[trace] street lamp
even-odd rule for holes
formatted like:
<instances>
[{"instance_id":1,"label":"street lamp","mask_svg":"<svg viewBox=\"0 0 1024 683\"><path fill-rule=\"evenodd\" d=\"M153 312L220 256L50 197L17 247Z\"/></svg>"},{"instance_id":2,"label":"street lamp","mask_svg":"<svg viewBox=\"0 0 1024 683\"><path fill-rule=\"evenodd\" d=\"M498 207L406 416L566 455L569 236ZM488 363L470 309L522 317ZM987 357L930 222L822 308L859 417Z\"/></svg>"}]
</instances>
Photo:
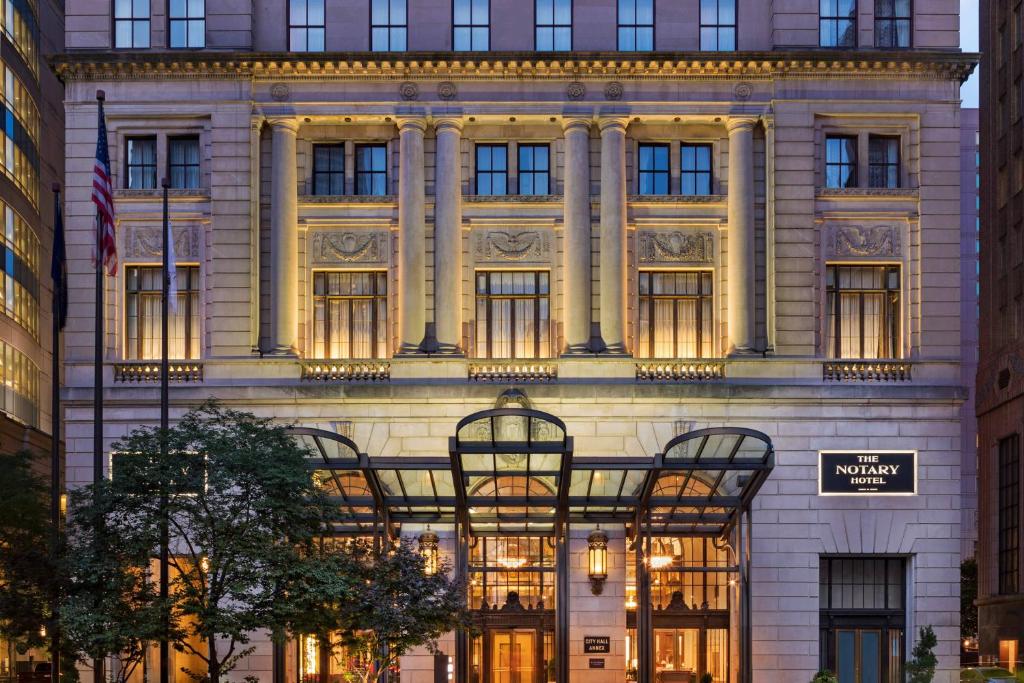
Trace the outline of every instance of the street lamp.
<instances>
[{"instance_id":1,"label":"street lamp","mask_svg":"<svg viewBox=\"0 0 1024 683\"><path fill-rule=\"evenodd\" d=\"M598 527L588 535L589 576L591 583L591 590L594 595L600 595L603 591L603 586L608 574L607 554L608 538L607 534Z\"/></svg>"},{"instance_id":2,"label":"street lamp","mask_svg":"<svg viewBox=\"0 0 1024 683\"><path fill-rule=\"evenodd\" d=\"M418 539L419 551L423 558L425 571L429 575L433 575L437 573L439 564L438 560L439 556L439 538L437 534L429 529L429 526L426 531L421 534Z\"/></svg>"}]
</instances>

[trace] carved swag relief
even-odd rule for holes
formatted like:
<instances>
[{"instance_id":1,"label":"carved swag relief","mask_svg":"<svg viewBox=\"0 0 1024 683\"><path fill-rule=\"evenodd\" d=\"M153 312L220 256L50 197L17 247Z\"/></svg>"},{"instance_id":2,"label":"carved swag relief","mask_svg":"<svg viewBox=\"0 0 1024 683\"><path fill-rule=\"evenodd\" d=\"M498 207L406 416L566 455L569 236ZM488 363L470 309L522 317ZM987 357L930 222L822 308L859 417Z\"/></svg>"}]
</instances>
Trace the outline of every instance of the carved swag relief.
<instances>
[{"instance_id":1,"label":"carved swag relief","mask_svg":"<svg viewBox=\"0 0 1024 683\"><path fill-rule=\"evenodd\" d=\"M162 228L158 226L128 226L124 233L124 249L125 257L131 259L149 259L162 257ZM198 226L172 227L172 233L174 237L174 254L179 259L193 260L199 258L199 238L200 232Z\"/></svg>"},{"instance_id":2,"label":"carved swag relief","mask_svg":"<svg viewBox=\"0 0 1024 683\"><path fill-rule=\"evenodd\" d=\"M641 231L638 236L638 246L639 262L644 263L668 262L687 263L711 263L714 258L714 237L712 232L655 231Z\"/></svg>"},{"instance_id":3,"label":"carved swag relief","mask_svg":"<svg viewBox=\"0 0 1024 683\"><path fill-rule=\"evenodd\" d=\"M313 261L319 263L381 263L387 260L387 243L388 234L384 232L330 232L323 231L311 233L311 252Z\"/></svg>"},{"instance_id":4,"label":"carved swag relief","mask_svg":"<svg viewBox=\"0 0 1024 683\"><path fill-rule=\"evenodd\" d=\"M850 257L897 257L902 255L900 232L897 226L850 226L833 226L828 246L829 256Z\"/></svg>"},{"instance_id":5,"label":"carved swag relief","mask_svg":"<svg viewBox=\"0 0 1024 683\"><path fill-rule=\"evenodd\" d=\"M551 250L551 234L545 231L528 230L524 231L508 230L491 230L476 233L474 253L477 261L549 261Z\"/></svg>"}]
</instances>

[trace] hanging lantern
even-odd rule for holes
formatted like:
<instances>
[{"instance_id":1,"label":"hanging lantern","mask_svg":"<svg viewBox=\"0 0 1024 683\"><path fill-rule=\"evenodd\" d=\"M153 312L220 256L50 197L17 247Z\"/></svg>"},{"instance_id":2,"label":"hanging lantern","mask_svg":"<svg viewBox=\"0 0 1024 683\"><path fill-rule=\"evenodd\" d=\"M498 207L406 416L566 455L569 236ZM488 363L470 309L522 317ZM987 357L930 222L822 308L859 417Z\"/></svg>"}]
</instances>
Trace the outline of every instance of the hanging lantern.
<instances>
[{"instance_id":1,"label":"hanging lantern","mask_svg":"<svg viewBox=\"0 0 1024 683\"><path fill-rule=\"evenodd\" d=\"M599 528L599 527L588 535L589 576L591 583L591 590L594 595L600 595L603 591L603 586L608 574L607 552L608 540L607 534Z\"/></svg>"},{"instance_id":2,"label":"hanging lantern","mask_svg":"<svg viewBox=\"0 0 1024 683\"><path fill-rule=\"evenodd\" d=\"M419 551L423 558L425 571L429 575L433 575L437 573L439 566L439 538L437 534L429 529L429 526L426 531L418 537Z\"/></svg>"}]
</instances>

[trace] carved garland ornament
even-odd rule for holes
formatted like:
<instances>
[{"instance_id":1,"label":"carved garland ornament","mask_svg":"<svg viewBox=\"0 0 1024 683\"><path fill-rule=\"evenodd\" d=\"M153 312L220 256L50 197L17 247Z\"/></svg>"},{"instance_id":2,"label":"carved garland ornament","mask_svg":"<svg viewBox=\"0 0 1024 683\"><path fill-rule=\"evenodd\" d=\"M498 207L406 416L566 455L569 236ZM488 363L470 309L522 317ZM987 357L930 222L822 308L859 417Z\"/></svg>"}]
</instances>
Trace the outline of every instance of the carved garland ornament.
<instances>
[{"instance_id":1,"label":"carved garland ornament","mask_svg":"<svg viewBox=\"0 0 1024 683\"><path fill-rule=\"evenodd\" d=\"M124 232L124 252L126 258L158 258L162 256L162 229L158 227L129 226ZM199 257L199 229L195 226L188 226L181 228L171 228L174 236L174 254L179 259L194 259Z\"/></svg>"},{"instance_id":2,"label":"carved garland ornament","mask_svg":"<svg viewBox=\"0 0 1024 683\"><path fill-rule=\"evenodd\" d=\"M550 257L551 249L551 241L549 233L541 231L511 231L494 230L477 233L474 254L478 261L496 260L501 261L541 261L546 260Z\"/></svg>"},{"instance_id":3,"label":"carved garland ornament","mask_svg":"<svg viewBox=\"0 0 1024 683\"><path fill-rule=\"evenodd\" d=\"M387 232L314 232L311 238L313 261L320 263L370 263L386 261L387 249Z\"/></svg>"},{"instance_id":4,"label":"carved garland ornament","mask_svg":"<svg viewBox=\"0 0 1024 683\"><path fill-rule=\"evenodd\" d=\"M693 233L680 231L662 232L644 231L638 235L638 254L641 263L669 262L710 263L714 258L714 237L712 232Z\"/></svg>"},{"instance_id":5,"label":"carved garland ornament","mask_svg":"<svg viewBox=\"0 0 1024 683\"><path fill-rule=\"evenodd\" d=\"M902 254L900 232L896 226L871 226L867 227L852 225L833 227L832 237L829 243L829 251L831 256L860 257L898 257Z\"/></svg>"}]
</instances>

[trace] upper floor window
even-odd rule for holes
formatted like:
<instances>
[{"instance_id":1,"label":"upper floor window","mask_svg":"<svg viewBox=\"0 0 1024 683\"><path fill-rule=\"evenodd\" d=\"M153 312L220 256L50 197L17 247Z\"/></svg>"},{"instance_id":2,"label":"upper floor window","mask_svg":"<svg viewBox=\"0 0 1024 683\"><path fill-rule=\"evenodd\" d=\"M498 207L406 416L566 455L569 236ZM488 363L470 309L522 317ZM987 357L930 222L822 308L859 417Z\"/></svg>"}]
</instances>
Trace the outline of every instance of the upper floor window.
<instances>
[{"instance_id":1,"label":"upper floor window","mask_svg":"<svg viewBox=\"0 0 1024 683\"><path fill-rule=\"evenodd\" d=\"M736 0L700 0L700 50L705 51L732 51L736 49Z\"/></svg>"},{"instance_id":2,"label":"upper floor window","mask_svg":"<svg viewBox=\"0 0 1024 683\"><path fill-rule=\"evenodd\" d=\"M536 0L535 9L535 50L540 51L570 51L572 47L572 0Z\"/></svg>"},{"instance_id":3,"label":"upper floor window","mask_svg":"<svg viewBox=\"0 0 1024 683\"><path fill-rule=\"evenodd\" d=\"M681 149L681 194L686 195L712 195L712 146L708 144L682 144Z\"/></svg>"},{"instance_id":4,"label":"upper floor window","mask_svg":"<svg viewBox=\"0 0 1024 683\"><path fill-rule=\"evenodd\" d=\"M874 24L875 46L886 48L901 48L910 47L912 22L911 0L875 0Z\"/></svg>"},{"instance_id":5,"label":"upper floor window","mask_svg":"<svg viewBox=\"0 0 1024 683\"><path fill-rule=\"evenodd\" d=\"M125 357L130 360L152 360L161 358L162 343L161 328L162 268L158 266L129 266L126 270L125 329ZM199 271L198 266L180 266L176 266L178 294L176 311L171 309L169 313L169 358L182 360L199 358Z\"/></svg>"},{"instance_id":6,"label":"upper floor window","mask_svg":"<svg viewBox=\"0 0 1024 683\"><path fill-rule=\"evenodd\" d=\"M869 139L869 187L874 188L900 188L901 165L900 160L900 137L871 135Z\"/></svg>"},{"instance_id":7,"label":"upper floor window","mask_svg":"<svg viewBox=\"0 0 1024 683\"><path fill-rule=\"evenodd\" d=\"M651 358L704 358L713 356L713 309L712 288L713 274L709 271L664 272L650 271L641 271L639 275L639 353Z\"/></svg>"},{"instance_id":8,"label":"upper floor window","mask_svg":"<svg viewBox=\"0 0 1024 683\"><path fill-rule=\"evenodd\" d=\"M826 319L827 353L830 358L853 359L898 358L900 354L900 269L896 266L827 265L826 271L827 303Z\"/></svg>"},{"instance_id":9,"label":"upper floor window","mask_svg":"<svg viewBox=\"0 0 1024 683\"><path fill-rule=\"evenodd\" d=\"M387 273L383 271L361 272L322 272L314 272L313 281L313 354L315 358L333 359L384 358L387 354Z\"/></svg>"},{"instance_id":10,"label":"upper floor window","mask_svg":"<svg viewBox=\"0 0 1024 683\"><path fill-rule=\"evenodd\" d=\"M171 188L188 189L196 189L200 187L201 176L200 157L200 144L198 136L171 137L168 141L168 158L169 180Z\"/></svg>"},{"instance_id":11,"label":"upper floor window","mask_svg":"<svg viewBox=\"0 0 1024 683\"><path fill-rule=\"evenodd\" d=\"M344 187L345 150L343 143L335 143L331 144L317 144L313 146L313 195L341 195L345 194Z\"/></svg>"},{"instance_id":12,"label":"upper floor window","mask_svg":"<svg viewBox=\"0 0 1024 683\"><path fill-rule=\"evenodd\" d=\"M835 135L826 137L825 162L825 186L829 188L850 188L857 187L857 138L853 136Z\"/></svg>"},{"instance_id":13,"label":"upper floor window","mask_svg":"<svg viewBox=\"0 0 1024 683\"><path fill-rule=\"evenodd\" d=\"M174 48L205 48L205 0L170 0L169 11L169 47Z\"/></svg>"},{"instance_id":14,"label":"upper floor window","mask_svg":"<svg viewBox=\"0 0 1024 683\"><path fill-rule=\"evenodd\" d=\"M999 440L998 452L998 593L1004 595L1017 593L1020 589L1020 568L1019 564L1020 546L1020 444L1018 434Z\"/></svg>"},{"instance_id":15,"label":"upper floor window","mask_svg":"<svg viewBox=\"0 0 1024 683\"><path fill-rule=\"evenodd\" d=\"M541 358L550 356L550 300L549 273L545 271L479 271L476 275L476 356L482 358Z\"/></svg>"},{"instance_id":16,"label":"upper floor window","mask_svg":"<svg viewBox=\"0 0 1024 683\"><path fill-rule=\"evenodd\" d=\"M114 22L115 48L150 48L150 0L114 0Z\"/></svg>"},{"instance_id":17,"label":"upper floor window","mask_svg":"<svg viewBox=\"0 0 1024 683\"><path fill-rule=\"evenodd\" d=\"M825 47L856 47L856 19L857 5L856 0L819 0L819 30L820 46Z\"/></svg>"},{"instance_id":18,"label":"upper floor window","mask_svg":"<svg viewBox=\"0 0 1024 683\"><path fill-rule=\"evenodd\" d=\"M518 190L520 195L546 195L550 193L550 149L548 144L520 144L518 148Z\"/></svg>"},{"instance_id":19,"label":"upper floor window","mask_svg":"<svg viewBox=\"0 0 1024 683\"><path fill-rule=\"evenodd\" d=\"M407 50L407 0L372 0L371 17L371 50L385 52L389 51L398 52Z\"/></svg>"},{"instance_id":20,"label":"upper floor window","mask_svg":"<svg viewBox=\"0 0 1024 683\"><path fill-rule=\"evenodd\" d=\"M362 144L356 146L355 154L356 176L355 190L357 195L387 195L387 150L385 144Z\"/></svg>"},{"instance_id":21,"label":"upper floor window","mask_svg":"<svg viewBox=\"0 0 1024 683\"><path fill-rule=\"evenodd\" d=\"M668 144L654 144L647 143L639 145L639 161L638 165L639 179L639 195L663 195L669 193L669 187L670 165L669 160L670 148Z\"/></svg>"},{"instance_id":22,"label":"upper floor window","mask_svg":"<svg viewBox=\"0 0 1024 683\"><path fill-rule=\"evenodd\" d=\"M489 0L454 0L453 15L453 47L455 51L485 51L489 49Z\"/></svg>"},{"instance_id":23,"label":"upper floor window","mask_svg":"<svg viewBox=\"0 0 1024 683\"><path fill-rule=\"evenodd\" d=\"M650 51L654 49L654 13L653 0L618 0L617 17L617 43L619 51Z\"/></svg>"},{"instance_id":24,"label":"upper floor window","mask_svg":"<svg viewBox=\"0 0 1024 683\"><path fill-rule=\"evenodd\" d=\"M130 137L126 139L126 188L131 189L155 189L157 185L157 155L156 150L157 142L155 137L146 136L144 137Z\"/></svg>"},{"instance_id":25,"label":"upper floor window","mask_svg":"<svg viewBox=\"0 0 1024 683\"><path fill-rule=\"evenodd\" d=\"M289 50L297 52L321 52L325 50L325 0L289 0Z\"/></svg>"},{"instance_id":26,"label":"upper floor window","mask_svg":"<svg viewBox=\"0 0 1024 683\"><path fill-rule=\"evenodd\" d=\"M503 144L476 144L476 181L475 186L477 195L507 195L507 146Z\"/></svg>"}]
</instances>

